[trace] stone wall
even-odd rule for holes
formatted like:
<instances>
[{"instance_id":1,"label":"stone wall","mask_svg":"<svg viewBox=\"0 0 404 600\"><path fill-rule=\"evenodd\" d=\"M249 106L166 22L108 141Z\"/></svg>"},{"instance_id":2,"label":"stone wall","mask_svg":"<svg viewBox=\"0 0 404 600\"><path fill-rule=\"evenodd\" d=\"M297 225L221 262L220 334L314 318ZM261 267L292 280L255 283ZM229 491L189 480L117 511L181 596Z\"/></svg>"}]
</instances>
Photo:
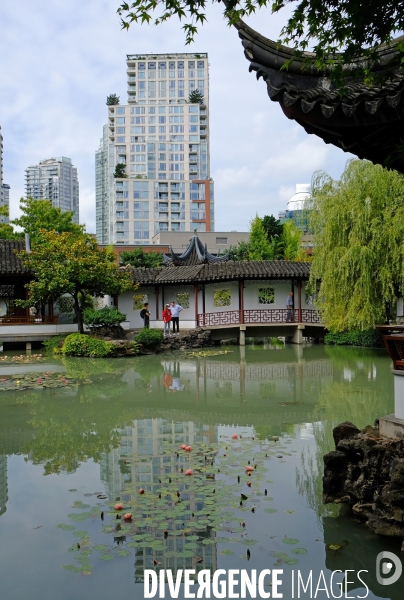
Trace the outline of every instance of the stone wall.
<instances>
[{"instance_id":1,"label":"stone wall","mask_svg":"<svg viewBox=\"0 0 404 600\"><path fill-rule=\"evenodd\" d=\"M404 538L404 440L381 437L377 427L368 426L361 431L348 421L336 426L333 432L336 449L324 456L323 503L345 503L350 506L353 514L366 523L370 530L377 534Z\"/></svg>"}]
</instances>

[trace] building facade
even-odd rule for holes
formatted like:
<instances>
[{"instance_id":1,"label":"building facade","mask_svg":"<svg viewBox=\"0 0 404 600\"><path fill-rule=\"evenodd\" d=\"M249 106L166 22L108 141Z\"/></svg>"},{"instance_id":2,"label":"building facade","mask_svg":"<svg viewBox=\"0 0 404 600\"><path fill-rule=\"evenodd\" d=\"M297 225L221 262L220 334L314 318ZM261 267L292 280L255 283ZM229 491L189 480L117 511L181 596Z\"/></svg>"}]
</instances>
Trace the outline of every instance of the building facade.
<instances>
[{"instance_id":1,"label":"building facade","mask_svg":"<svg viewBox=\"0 0 404 600\"><path fill-rule=\"evenodd\" d=\"M47 199L51 201L53 206L60 208L62 212L73 211L73 223L79 223L79 184L78 180L77 169L73 166L70 158L62 157L57 157L40 161L38 165L29 166L25 171L25 178L26 198L31 197L35 199Z\"/></svg>"},{"instance_id":2,"label":"building facade","mask_svg":"<svg viewBox=\"0 0 404 600\"><path fill-rule=\"evenodd\" d=\"M97 241L102 244L151 244L153 236L160 231L181 232L197 230L199 232L214 231L214 188L210 176L209 135L209 79L207 54L182 54L142 55L127 55L128 101L126 105L107 106L108 122L103 131L103 137L96 153L96 207ZM190 94L198 90L203 99L190 101Z\"/></svg>"},{"instance_id":3,"label":"building facade","mask_svg":"<svg viewBox=\"0 0 404 600\"><path fill-rule=\"evenodd\" d=\"M10 185L3 183L3 137L1 131L1 125L0 127L0 206L5 206L9 209L9 195ZM5 216L0 216L0 223L9 223L9 218Z\"/></svg>"}]
</instances>

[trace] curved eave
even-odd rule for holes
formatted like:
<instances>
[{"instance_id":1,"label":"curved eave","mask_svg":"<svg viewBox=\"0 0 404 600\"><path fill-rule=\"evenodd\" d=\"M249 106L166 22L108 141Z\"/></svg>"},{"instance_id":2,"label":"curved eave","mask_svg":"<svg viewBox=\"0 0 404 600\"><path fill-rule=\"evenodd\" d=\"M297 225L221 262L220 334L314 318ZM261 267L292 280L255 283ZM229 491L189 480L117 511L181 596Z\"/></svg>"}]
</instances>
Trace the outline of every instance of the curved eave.
<instances>
[{"instance_id":1,"label":"curved eave","mask_svg":"<svg viewBox=\"0 0 404 600\"><path fill-rule=\"evenodd\" d=\"M250 27L241 20L235 26L243 43L246 58L251 62L255 62L265 67L280 71L288 61L291 61L287 69L287 73L304 75L306 77L321 77L328 76L331 71L331 67L323 70L318 70L313 66L309 65L307 59L311 61L315 58L315 54L310 52L303 52L300 57L296 55L295 49L282 45L267 38ZM378 50L379 62L377 65L369 65L371 70L378 71L383 69L394 63L399 54L395 46L404 39L404 36L399 36L390 46L383 46ZM345 67L348 70L354 70L367 64L367 60L360 57ZM335 60L336 62L340 55L336 53Z\"/></svg>"}]
</instances>

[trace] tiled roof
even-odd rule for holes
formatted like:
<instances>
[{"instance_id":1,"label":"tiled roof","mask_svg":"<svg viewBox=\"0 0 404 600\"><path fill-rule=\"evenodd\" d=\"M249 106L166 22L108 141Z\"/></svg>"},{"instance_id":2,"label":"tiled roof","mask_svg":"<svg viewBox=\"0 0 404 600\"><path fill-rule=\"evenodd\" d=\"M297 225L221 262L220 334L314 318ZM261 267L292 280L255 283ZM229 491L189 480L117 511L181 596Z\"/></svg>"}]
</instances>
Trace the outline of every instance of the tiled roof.
<instances>
[{"instance_id":1,"label":"tiled roof","mask_svg":"<svg viewBox=\"0 0 404 600\"><path fill-rule=\"evenodd\" d=\"M25 250L25 240L0 240L0 274L4 275L25 274L29 273L28 269L23 266L16 253Z\"/></svg>"},{"instance_id":2,"label":"tiled roof","mask_svg":"<svg viewBox=\"0 0 404 600\"><path fill-rule=\"evenodd\" d=\"M308 279L310 272L310 263L306 262L280 261L227 261L229 262L207 264L191 266L170 266L159 269L133 269L133 275L134 281L144 285L152 284L159 285L163 284L198 283L216 281L226 281L242 279L288 279L295 278Z\"/></svg>"},{"instance_id":3,"label":"tiled roof","mask_svg":"<svg viewBox=\"0 0 404 600\"><path fill-rule=\"evenodd\" d=\"M216 256L209 253L206 245L203 244L197 235L193 235L187 248L181 256L173 252L171 245L170 248L170 254L163 254L164 263L179 266L191 266L200 265L204 263L217 263L227 261L229 256L229 251L224 255Z\"/></svg>"}]
</instances>

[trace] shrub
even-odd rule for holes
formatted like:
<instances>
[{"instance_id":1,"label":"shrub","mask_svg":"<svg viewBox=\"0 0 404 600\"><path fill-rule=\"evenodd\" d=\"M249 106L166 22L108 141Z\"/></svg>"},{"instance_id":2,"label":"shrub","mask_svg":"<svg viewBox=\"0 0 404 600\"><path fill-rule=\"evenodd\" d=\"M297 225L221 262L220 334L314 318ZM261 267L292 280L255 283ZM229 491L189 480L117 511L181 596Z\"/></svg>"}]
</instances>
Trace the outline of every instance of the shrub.
<instances>
[{"instance_id":1,"label":"shrub","mask_svg":"<svg viewBox=\"0 0 404 600\"><path fill-rule=\"evenodd\" d=\"M335 345L347 345L367 347L383 347L384 345L381 337L376 329L368 329L364 330L356 330L348 332L331 332L327 333L324 339L324 344Z\"/></svg>"},{"instance_id":2,"label":"shrub","mask_svg":"<svg viewBox=\"0 0 404 600\"><path fill-rule=\"evenodd\" d=\"M85 308L83 315L83 323L91 329L95 328L107 326L118 326L126 320L126 315L121 312L115 307L108 307L106 306L99 310L91 308Z\"/></svg>"},{"instance_id":3,"label":"shrub","mask_svg":"<svg viewBox=\"0 0 404 600\"><path fill-rule=\"evenodd\" d=\"M58 354L62 352L63 345L65 341L66 337L66 336L61 335L59 336L55 336L48 340L44 340L42 343L46 350L46 353L53 354Z\"/></svg>"},{"instance_id":4,"label":"shrub","mask_svg":"<svg viewBox=\"0 0 404 600\"><path fill-rule=\"evenodd\" d=\"M69 356L101 357L112 356L115 348L113 343L86 335L78 333L74 333L66 337L63 347L62 352Z\"/></svg>"},{"instance_id":5,"label":"shrub","mask_svg":"<svg viewBox=\"0 0 404 600\"><path fill-rule=\"evenodd\" d=\"M163 334L160 330L154 329L150 329L144 328L134 337L134 341L147 347L155 347L161 344L163 338Z\"/></svg>"}]
</instances>

